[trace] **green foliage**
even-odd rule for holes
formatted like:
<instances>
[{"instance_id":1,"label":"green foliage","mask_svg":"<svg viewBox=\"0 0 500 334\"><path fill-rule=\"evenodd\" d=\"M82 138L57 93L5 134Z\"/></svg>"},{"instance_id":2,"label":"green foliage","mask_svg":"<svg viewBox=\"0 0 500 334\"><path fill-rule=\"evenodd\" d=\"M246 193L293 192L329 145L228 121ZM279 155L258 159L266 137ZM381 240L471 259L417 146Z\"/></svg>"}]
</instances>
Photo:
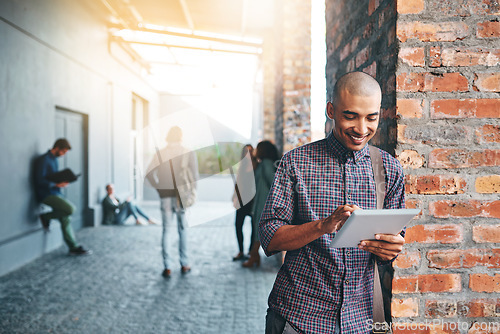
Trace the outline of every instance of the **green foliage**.
<instances>
[{"instance_id":1,"label":"green foliage","mask_svg":"<svg viewBox=\"0 0 500 334\"><path fill-rule=\"evenodd\" d=\"M229 168L233 166L233 173L237 173L237 165L241 159L241 152L244 144L233 142L220 142L215 145L209 146L196 151L199 167L199 174L212 175L221 173L224 174L229 174Z\"/></svg>"}]
</instances>

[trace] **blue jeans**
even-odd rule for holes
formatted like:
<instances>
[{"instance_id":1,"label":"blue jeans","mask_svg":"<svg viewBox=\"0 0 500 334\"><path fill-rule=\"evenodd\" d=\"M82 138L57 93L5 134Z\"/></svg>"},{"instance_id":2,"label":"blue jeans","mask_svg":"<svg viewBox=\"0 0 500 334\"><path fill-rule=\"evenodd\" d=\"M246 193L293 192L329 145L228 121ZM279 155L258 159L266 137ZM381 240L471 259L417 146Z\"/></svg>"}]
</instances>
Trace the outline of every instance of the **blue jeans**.
<instances>
[{"instance_id":1,"label":"blue jeans","mask_svg":"<svg viewBox=\"0 0 500 334\"><path fill-rule=\"evenodd\" d=\"M179 238L179 254L181 266L188 266L187 246L186 243L187 235L185 219L185 210L180 208L180 207L177 203L176 197L167 197L165 198L161 198L162 230L162 254L164 266L165 269L170 269L171 263L171 257L168 250L169 240L169 234L167 231L167 226L171 226L173 222L173 214L175 213L177 222L177 226Z\"/></svg>"},{"instance_id":2,"label":"blue jeans","mask_svg":"<svg viewBox=\"0 0 500 334\"><path fill-rule=\"evenodd\" d=\"M139 208L138 206L133 203L129 201L122 204L124 205L120 207L119 213L116 215L115 220L116 224L121 225L123 225L128 217L132 215L135 219L136 220L138 219L138 215L139 215L143 216L146 220L150 220L146 213Z\"/></svg>"}]
</instances>

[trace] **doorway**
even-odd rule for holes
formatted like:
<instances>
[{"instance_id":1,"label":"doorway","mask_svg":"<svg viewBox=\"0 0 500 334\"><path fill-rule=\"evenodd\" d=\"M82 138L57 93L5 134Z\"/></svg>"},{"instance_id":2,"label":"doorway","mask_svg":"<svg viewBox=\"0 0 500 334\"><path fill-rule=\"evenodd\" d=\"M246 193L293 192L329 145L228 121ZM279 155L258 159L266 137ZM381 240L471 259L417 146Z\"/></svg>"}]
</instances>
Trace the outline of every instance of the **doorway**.
<instances>
[{"instance_id":1,"label":"doorway","mask_svg":"<svg viewBox=\"0 0 500 334\"><path fill-rule=\"evenodd\" d=\"M76 210L72 218L73 229L78 230L87 225L86 219L88 208L88 116L84 114L60 107L56 105L55 126L55 138L66 138L69 142L72 148L66 155L59 159L59 170L69 168L76 174L82 174L77 181L62 189L63 196L76 206Z\"/></svg>"},{"instance_id":2,"label":"doorway","mask_svg":"<svg viewBox=\"0 0 500 334\"><path fill-rule=\"evenodd\" d=\"M131 146L133 150L132 155L132 169L131 182L133 189L133 195L136 200L141 201L144 197L143 193L144 189L144 182L141 171L144 163L144 148L146 143L144 141L143 130L149 123L148 103L149 102L135 94L132 94L131 137Z\"/></svg>"}]
</instances>

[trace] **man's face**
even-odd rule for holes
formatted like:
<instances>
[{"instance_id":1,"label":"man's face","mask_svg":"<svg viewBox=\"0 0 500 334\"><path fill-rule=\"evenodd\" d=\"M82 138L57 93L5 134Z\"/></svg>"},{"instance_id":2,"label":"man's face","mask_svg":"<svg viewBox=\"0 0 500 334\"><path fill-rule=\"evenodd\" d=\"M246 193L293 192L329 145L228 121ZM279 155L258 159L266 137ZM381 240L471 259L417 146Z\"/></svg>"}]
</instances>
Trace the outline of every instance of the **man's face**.
<instances>
[{"instance_id":1,"label":"man's face","mask_svg":"<svg viewBox=\"0 0 500 334\"><path fill-rule=\"evenodd\" d=\"M333 104L328 101L327 108L327 115L334 120L334 129L333 127L334 136L348 149L352 151L357 151L362 149L375 134L378 126L381 101L380 93L376 93L371 96L361 96L351 95L348 91L344 90L340 92L340 99Z\"/></svg>"},{"instance_id":2,"label":"man's face","mask_svg":"<svg viewBox=\"0 0 500 334\"><path fill-rule=\"evenodd\" d=\"M108 185L106 189L108 194L110 195L114 193L114 185Z\"/></svg>"},{"instance_id":3,"label":"man's face","mask_svg":"<svg viewBox=\"0 0 500 334\"><path fill-rule=\"evenodd\" d=\"M60 148L56 148L54 152L54 155L57 157L61 157L65 155L68 151L68 149L66 148L62 149Z\"/></svg>"}]
</instances>

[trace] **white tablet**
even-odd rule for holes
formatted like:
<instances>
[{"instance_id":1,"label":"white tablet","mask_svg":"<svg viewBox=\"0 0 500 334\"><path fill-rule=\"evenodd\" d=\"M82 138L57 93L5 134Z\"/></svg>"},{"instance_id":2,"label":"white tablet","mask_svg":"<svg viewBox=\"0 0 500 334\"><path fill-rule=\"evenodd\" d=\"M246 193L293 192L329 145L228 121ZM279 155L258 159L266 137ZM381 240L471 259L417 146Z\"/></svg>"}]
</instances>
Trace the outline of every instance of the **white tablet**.
<instances>
[{"instance_id":1,"label":"white tablet","mask_svg":"<svg viewBox=\"0 0 500 334\"><path fill-rule=\"evenodd\" d=\"M361 240L375 240L375 234L397 234L411 221L413 217L420 213L420 209L385 209L381 210L355 210L347 220L340 230L336 234L330 245L333 248L344 248L353 247L357 248Z\"/></svg>"}]
</instances>

